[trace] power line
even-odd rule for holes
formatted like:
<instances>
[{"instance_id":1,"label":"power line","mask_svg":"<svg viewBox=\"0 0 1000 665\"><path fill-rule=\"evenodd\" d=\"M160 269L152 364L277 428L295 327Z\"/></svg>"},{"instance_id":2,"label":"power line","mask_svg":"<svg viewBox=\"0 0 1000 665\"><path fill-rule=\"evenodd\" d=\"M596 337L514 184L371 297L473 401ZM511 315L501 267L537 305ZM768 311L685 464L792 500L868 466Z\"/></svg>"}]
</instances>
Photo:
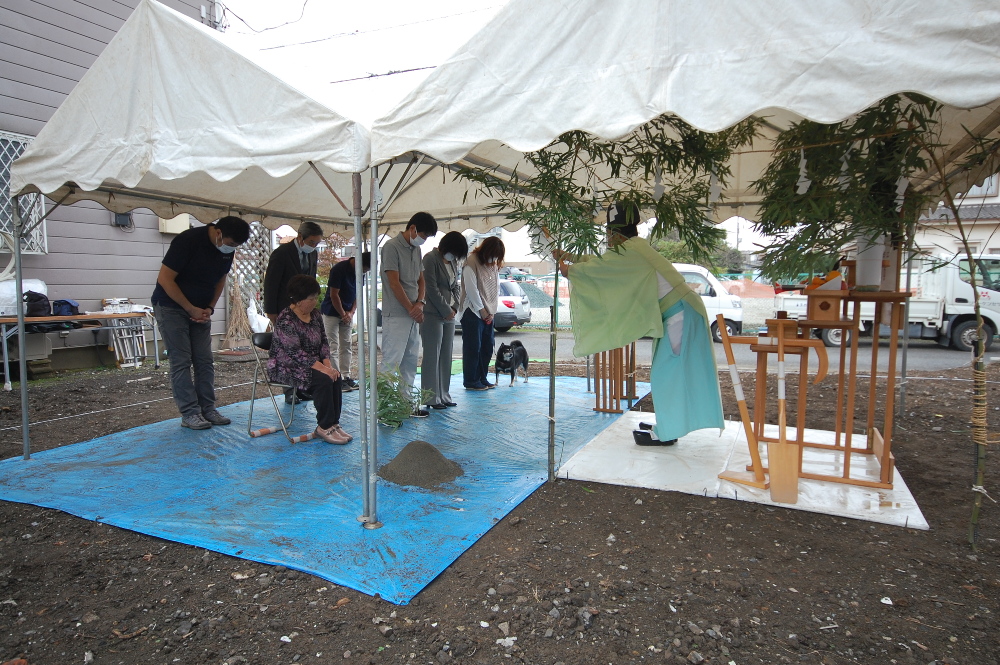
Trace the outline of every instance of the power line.
<instances>
[{"instance_id":1,"label":"power line","mask_svg":"<svg viewBox=\"0 0 1000 665\"><path fill-rule=\"evenodd\" d=\"M316 39L267 47L260 50L273 50L317 43L345 37L350 37L381 32L449 19L493 9L498 5L492 5L487 7L436 17L429 18L402 24L372 28L368 30L357 30L339 33ZM254 30L241 18L234 13L233 15L255 32L261 32L285 26L300 21L302 16L294 21L262 30ZM303 15L305 10L305 2L303 8ZM226 11L232 12L227 7Z\"/></svg>"},{"instance_id":2,"label":"power line","mask_svg":"<svg viewBox=\"0 0 1000 665\"><path fill-rule=\"evenodd\" d=\"M254 33L261 33L297 23L304 18L304 13L309 0L304 0L299 18L279 25L268 27L258 30L249 25L249 23L237 14L230 8L220 1L223 8L223 14L229 13L243 24Z\"/></svg>"},{"instance_id":3,"label":"power line","mask_svg":"<svg viewBox=\"0 0 1000 665\"><path fill-rule=\"evenodd\" d=\"M333 81L329 82L332 84L362 80L388 76L399 74L432 69L436 68L436 65L406 69L404 70L392 70L388 72L379 74L368 74L368 75Z\"/></svg>"}]
</instances>

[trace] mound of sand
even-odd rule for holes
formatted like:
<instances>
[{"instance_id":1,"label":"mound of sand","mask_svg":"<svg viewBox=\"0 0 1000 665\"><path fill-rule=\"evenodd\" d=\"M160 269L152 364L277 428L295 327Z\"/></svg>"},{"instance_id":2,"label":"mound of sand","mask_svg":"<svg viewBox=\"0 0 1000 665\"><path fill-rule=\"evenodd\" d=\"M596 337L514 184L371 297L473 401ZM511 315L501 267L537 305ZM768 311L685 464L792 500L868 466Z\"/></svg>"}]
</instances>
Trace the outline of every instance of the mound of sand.
<instances>
[{"instance_id":1,"label":"mound of sand","mask_svg":"<svg viewBox=\"0 0 1000 665\"><path fill-rule=\"evenodd\" d=\"M407 444L393 460L379 468L378 475L385 480L401 485L410 485L425 488L434 488L464 474L464 470L459 464L444 457L434 445L422 440L414 440Z\"/></svg>"}]
</instances>

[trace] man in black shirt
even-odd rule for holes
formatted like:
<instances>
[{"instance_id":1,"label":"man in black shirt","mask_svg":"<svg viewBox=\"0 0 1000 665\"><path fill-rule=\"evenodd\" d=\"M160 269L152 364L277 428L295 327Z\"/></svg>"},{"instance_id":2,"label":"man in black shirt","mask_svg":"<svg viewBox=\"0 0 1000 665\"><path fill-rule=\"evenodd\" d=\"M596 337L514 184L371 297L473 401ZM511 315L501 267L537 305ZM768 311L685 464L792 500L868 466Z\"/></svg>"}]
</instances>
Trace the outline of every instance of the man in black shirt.
<instances>
[{"instance_id":1,"label":"man in black shirt","mask_svg":"<svg viewBox=\"0 0 1000 665\"><path fill-rule=\"evenodd\" d=\"M321 306L321 311L330 350L331 365L342 374L344 393L359 389L358 382L348 375L351 367L352 351L351 341L353 320L357 305L356 272L356 259L352 257L334 264L330 271L326 296ZM365 251L362 255L362 265L365 272L370 271L371 253Z\"/></svg>"},{"instance_id":2,"label":"man in black shirt","mask_svg":"<svg viewBox=\"0 0 1000 665\"><path fill-rule=\"evenodd\" d=\"M155 288L151 298L158 327L168 352L172 390L175 402L182 416L181 425L195 430L208 429L214 425L228 425L231 421L215 410L214 369L211 344L211 317L224 290L226 277L232 267L235 249L248 240L250 231L248 223L239 217L227 216L207 226L188 229L174 238L162 261Z\"/></svg>"}]
</instances>

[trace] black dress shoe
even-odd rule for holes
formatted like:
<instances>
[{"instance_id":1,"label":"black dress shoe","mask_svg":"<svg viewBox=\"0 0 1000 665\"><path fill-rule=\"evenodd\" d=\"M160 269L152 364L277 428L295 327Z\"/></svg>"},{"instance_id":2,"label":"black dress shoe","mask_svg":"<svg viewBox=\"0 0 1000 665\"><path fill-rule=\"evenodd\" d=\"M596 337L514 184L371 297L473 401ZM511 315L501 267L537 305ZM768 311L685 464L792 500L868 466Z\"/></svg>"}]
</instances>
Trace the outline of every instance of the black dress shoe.
<instances>
[{"instance_id":1,"label":"black dress shoe","mask_svg":"<svg viewBox=\"0 0 1000 665\"><path fill-rule=\"evenodd\" d=\"M446 407L456 407L457 405L457 403L449 401L448 402L444 402L443 405Z\"/></svg>"},{"instance_id":2,"label":"black dress shoe","mask_svg":"<svg viewBox=\"0 0 1000 665\"><path fill-rule=\"evenodd\" d=\"M646 431L650 431L652 430L654 426L652 423L640 422L639 425L639 429L642 430Z\"/></svg>"},{"instance_id":3,"label":"black dress shoe","mask_svg":"<svg viewBox=\"0 0 1000 665\"><path fill-rule=\"evenodd\" d=\"M441 404L429 404L428 406L433 409L440 410L446 409L447 405L443 403L439 403Z\"/></svg>"},{"instance_id":4,"label":"black dress shoe","mask_svg":"<svg viewBox=\"0 0 1000 665\"><path fill-rule=\"evenodd\" d=\"M633 430L633 436L635 444L641 446L673 446L677 441L677 439L662 441L653 437L650 431L642 430Z\"/></svg>"}]
</instances>

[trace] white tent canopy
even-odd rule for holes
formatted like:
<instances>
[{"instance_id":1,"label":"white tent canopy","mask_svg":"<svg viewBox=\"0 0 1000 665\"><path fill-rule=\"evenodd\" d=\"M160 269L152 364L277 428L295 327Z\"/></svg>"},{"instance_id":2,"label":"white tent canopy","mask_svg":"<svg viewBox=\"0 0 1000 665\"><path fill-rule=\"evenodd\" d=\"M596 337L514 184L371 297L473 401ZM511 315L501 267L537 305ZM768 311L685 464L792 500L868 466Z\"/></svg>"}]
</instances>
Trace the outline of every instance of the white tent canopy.
<instances>
[{"instance_id":1,"label":"white tent canopy","mask_svg":"<svg viewBox=\"0 0 1000 665\"><path fill-rule=\"evenodd\" d=\"M291 65L265 56L247 36L221 34L152 0L143 0L12 169L11 194L39 192L66 204L89 198L118 213L142 206L168 218L186 211L206 223L226 214L238 214L272 228L305 220L320 222L328 231L353 228L351 173L364 173L363 192L368 199L369 133L365 127L337 112L339 90L317 77L306 78ZM444 230L475 228L483 231L505 221L500 217L485 215L464 183L456 183L433 158L405 158L380 169L383 229L405 223L417 209L435 214ZM332 197L324 178L338 194L341 202Z\"/></svg>"},{"instance_id":2,"label":"white tent canopy","mask_svg":"<svg viewBox=\"0 0 1000 665\"><path fill-rule=\"evenodd\" d=\"M992 0L955 0L946 7L929 0L837 0L805 6L796 0L720 0L702 4L673 0L583 0L571 3L554 0L512 0L494 19L372 127L372 158L375 163L415 150L448 163L476 154L486 141L499 141L516 151L536 151L567 130L582 130L605 139L619 139L656 116L672 112L699 129L717 132L751 116L766 118L770 135L802 117L826 123L843 120L887 96L905 91L922 93L947 105L941 143L960 147L967 128L985 136L996 135L1000 115L1000 7ZM726 194L731 203L754 203L747 184L757 177L767 157L748 150L733 167L735 177ZM949 161L956 161L964 151L949 152ZM934 187L919 176L914 185Z\"/></svg>"}]
</instances>

